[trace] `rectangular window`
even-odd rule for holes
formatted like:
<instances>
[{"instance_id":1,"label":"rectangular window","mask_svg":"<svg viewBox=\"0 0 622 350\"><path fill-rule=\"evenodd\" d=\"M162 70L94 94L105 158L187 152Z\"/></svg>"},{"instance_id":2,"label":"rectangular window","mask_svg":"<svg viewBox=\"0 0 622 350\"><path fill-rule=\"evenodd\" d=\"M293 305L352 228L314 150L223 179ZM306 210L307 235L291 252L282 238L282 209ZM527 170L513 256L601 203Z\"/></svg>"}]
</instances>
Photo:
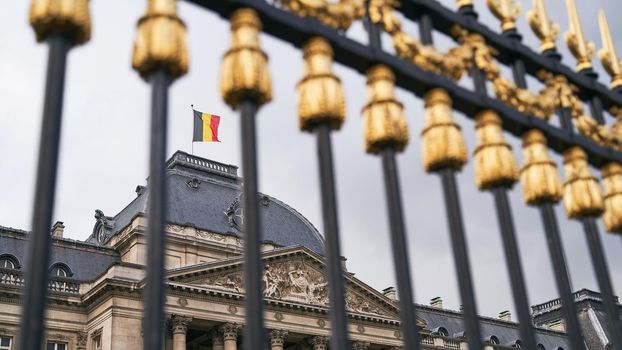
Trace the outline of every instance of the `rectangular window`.
<instances>
[{"instance_id":1,"label":"rectangular window","mask_svg":"<svg viewBox=\"0 0 622 350\"><path fill-rule=\"evenodd\" d=\"M94 339L94 350L100 350L102 349L101 340L101 336L96 336Z\"/></svg>"},{"instance_id":2,"label":"rectangular window","mask_svg":"<svg viewBox=\"0 0 622 350\"><path fill-rule=\"evenodd\" d=\"M46 350L67 350L67 344L65 343L60 343L56 342L48 341Z\"/></svg>"},{"instance_id":3,"label":"rectangular window","mask_svg":"<svg viewBox=\"0 0 622 350\"><path fill-rule=\"evenodd\" d=\"M4 336L0 336L0 350L12 350L12 338L10 337Z\"/></svg>"}]
</instances>

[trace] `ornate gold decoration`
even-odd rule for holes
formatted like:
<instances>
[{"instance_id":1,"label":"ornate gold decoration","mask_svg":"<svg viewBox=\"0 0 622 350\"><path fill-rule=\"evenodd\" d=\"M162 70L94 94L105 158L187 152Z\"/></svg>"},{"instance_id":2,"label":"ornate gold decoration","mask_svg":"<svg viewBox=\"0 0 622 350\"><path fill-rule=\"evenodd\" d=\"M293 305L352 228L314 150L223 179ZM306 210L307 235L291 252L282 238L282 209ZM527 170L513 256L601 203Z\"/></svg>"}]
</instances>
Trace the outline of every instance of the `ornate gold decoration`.
<instances>
[{"instance_id":1,"label":"ornate gold decoration","mask_svg":"<svg viewBox=\"0 0 622 350\"><path fill-rule=\"evenodd\" d=\"M392 71L387 66L381 65L377 65L370 68L366 73L367 79L367 89L368 101L362 110L364 122L365 148L367 152L376 154L388 147L392 147L398 151L402 151L408 143L409 135L407 123L403 113L403 105L395 98L395 77Z\"/></svg>"},{"instance_id":2,"label":"ornate gold decoration","mask_svg":"<svg viewBox=\"0 0 622 350\"><path fill-rule=\"evenodd\" d=\"M425 171L432 172L446 167L450 167L459 171L467 161L467 151L460 127L453 119L452 114L452 100L446 91L438 87L427 92L425 96L425 124L421 134L422 136L422 159Z\"/></svg>"},{"instance_id":3,"label":"ornate gold decoration","mask_svg":"<svg viewBox=\"0 0 622 350\"><path fill-rule=\"evenodd\" d=\"M540 53L556 48L556 41L559 34L559 24L550 21L544 4L544 0L533 0L533 8L527 12L527 16L528 22L532 30L540 40Z\"/></svg>"},{"instance_id":4,"label":"ornate gold decoration","mask_svg":"<svg viewBox=\"0 0 622 350\"><path fill-rule=\"evenodd\" d=\"M579 71L592 68L592 57L595 50L595 46L593 42L589 42L585 40L579 17L578 16L574 0L566 0L569 20L569 31L565 33L565 40L571 52L577 61L576 69Z\"/></svg>"},{"instance_id":5,"label":"ornate gold decoration","mask_svg":"<svg viewBox=\"0 0 622 350\"><path fill-rule=\"evenodd\" d=\"M523 190L523 198L526 204L531 205L535 205L543 203L556 203L560 201L563 195L561 179L555 164L548 156L547 141L543 133L537 129L531 129L522 135L523 158L525 163L520 172L520 180Z\"/></svg>"},{"instance_id":6,"label":"ornate gold decoration","mask_svg":"<svg viewBox=\"0 0 622 350\"><path fill-rule=\"evenodd\" d=\"M603 47L598 54L604 68L611 77L611 88L622 87L622 61L619 60L614 44L609 28L609 26L604 12L601 8L599 12L599 25Z\"/></svg>"},{"instance_id":7,"label":"ornate gold decoration","mask_svg":"<svg viewBox=\"0 0 622 350\"><path fill-rule=\"evenodd\" d=\"M188 70L188 51L185 37L186 29L184 22L177 15L176 0L149 0L146 13L138 22L137 34L134 44L132 59L132 67L137 70L143 79L147 79L149 75L158 70L165 70L172 79L183 76Z\"/></svg>"},{"instance_id":8,"label":"ornate gold decoration","mask_svg":"<svg viewBox=\"0 0 622 350\"><path fill-rule=\"evenodd\" d=\"M568 217L576 219L588 216L599 216L603 211L603 200L600 188L596 178L590 172L587 161L587 156L584 150L577 146L574 146L563 151L565 180L564 185L564 206Z\"/></svg>"},{"instance_id":9,"label":"ornate gold decoration","mask_svg":"<svg viewBox=\"0 0 622 350\"><path fill-rule=\"evenodd\" d=\"M333 52L328 41L320 37L313 37L303 46L305 73L298 85L298 107L299 125L302 130L311 131L317 124L325 122L333 129L339 129L345 118L345 104L344 95L340 80L332 71L332 62Z\"/></svg>"},{"instance_id":10,"label":"ornate gold decoration","mask_svg":"<svg viewBox=\"0 0 622 350\"><path fill-rule=\"evenodd\" d=\"M617 116L617 121L611 126L603 125L599 123L591 117L585 114L582 102L577 96L578 88L574 85L568 82L567 77L560 75L554 75L548 72L540 71L537 75L540 80L550 89L554 92L554 106L557 106L568 109L573 119L573 123L579 132L587 138L603 146L607 147L620 151L622 150L622 109L615 107L611 108L611 113Z\"/></svg>"},{"instance_id":11,"label":"ornate gold decoration","mask_svg":"<svg viewBox=\"0 0 622 350\"><path fill-rule=\"evenodd\" d=\"M316 0L275 0L276 3L280 3L283 9L290 11L302 17L313 17L324 24L340 30L345 30L349 28L353 21L360 19L365 15L365 2L362 0L342 0L338 1Z\"/></svg>"},{"instance_id":12,"label":"ornate gold decoration","mask_svg":"<svg viewBox=\"0 0 622 350\"><path fill-rule=\"evenodd\" d=\"M231 24L232 40L231 48L225 54L222 61L220 81L220 90L223 98L234 110L243 100L251 100L261 106L272 99L271 81L267 63L268 57L262 50L259 43L259 33L261 29L261 22L256 12L249 8L241 8L232 13L230 20Z\"/></svg>"},{"instance_id":13,"label":"ornate gold decoration","mask_svg":"<svg viewBox=\"0 0 622 350\"><path fill-rule=\"evenodd\" d=\"M475 174L477 187L481 190L485 190L497 187L511 187L519 176L519 170L510 145L505 142L501 126L501 119L496 112L489 110L485 110L478 113L476 117L476 147L474 153Z\"/></svg>"},{"instance_id":14,"label":"ornate gold decoration","mask_svg":"<svg viewBox=\"0 0 622 350\"><path fill-rule=\"evenodd\" d=\"M380 25L382 29L391 35L395 50L399 57L407 61L411 62L425 70L441 75L453 80L459 80L465 70L465 62L468 58L468 51L461 47L452 48L446 53L441 53L432 45L424 45L415 37L406 33L402 30L401 23L395 12L395 8L400 4L397 0L369 0L369 12L371 22Z\"/></svg>"},{"instance_id":15,"label":"ornate gold decoration","mask_svg":"<svg viewBox=\"0 0 622 350\"><path fill-rule=\"evenodd\" d=\"M516 21L520 14L521 8L520 2L514 2L514 0L486 0L486 4L494 16L501 21L501 25L502 33L516 28Z\"/></svg>"},{"instance_id":16,"label":"ornate gold decoration","mask_svg":"<svg viewBox=\"0 0 622 350\"><path fill-rule=\"evenodd\" d=\"M605 228L608 232L617 233L622 233L622 164L611 162L601 168L603 183L604 209L603 220Z\"/></svg>"},{"instance_id":17,"label":"ornate gold decoration","mask_svg":"<svg viewBox=\"0 0 622 350\"><path fill-rule=\"evenodd\" d=\"M56 34L61 35L66 38L74 45L78 45L86 42L90 40L91 28L91 22L88 4L88 0L31 0L31 4L29 14L29 21L35 32L37 41L41 42L48 38L49 35Z\"/></svg>"},{"instance_id":18,"label":"ornate gold decoration","mask_svg":"<svg viewBox=\"0 0 622 350\"><path fill-rule=\"evenodd\" d=\"M519 111L542 119L547 120L555 113L554 96L554 91L549 87L545 87L536 95L527 89L520 89L512 82L502 77L500 72L501 70L494 57L497 53L495 49L486 44L484 37L479 34L471 33L457 26L452 29L452 33L456 38L462 47L469 52L465 57L469 57L464 61L464 65L468 70L473 64L479 69L484 72L486 79L492 82L493 90L498 99Z\"/></svg>"}]
</instances>

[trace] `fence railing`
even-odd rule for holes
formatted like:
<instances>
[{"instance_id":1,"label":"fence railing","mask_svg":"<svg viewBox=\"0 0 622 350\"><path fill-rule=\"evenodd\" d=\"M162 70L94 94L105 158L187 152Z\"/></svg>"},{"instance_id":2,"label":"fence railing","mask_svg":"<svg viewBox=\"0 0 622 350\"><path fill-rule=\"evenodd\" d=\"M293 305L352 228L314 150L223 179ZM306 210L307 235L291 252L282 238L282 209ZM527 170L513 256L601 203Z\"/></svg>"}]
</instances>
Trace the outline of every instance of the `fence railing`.
<instances>
[{"instance_id":1,"label":"fence railing","mask_svg":"<svg viewBox=\"0 0 622 350\"><path fill-rule=\"evenodd\" d=\"M62 277L49 277L48 290L52 292L56 292L74 294L79 294L80 284L74 280ZM24 277L22 271L0 268L0 285L18 287L24 287Z\"/></svg>"},{"instance_id":2,"label":"fence railing","mask_svg":"<svg viewBox=\"0 0 622 350\"><path fill-rule=\"evenodd\" d=\"M418 349L422 346L416 324L416 313L396 156L409 141L403 106L394 93L396 85L425 100L426 123L422 134L423 168L440 176L464 314L467 341L471 350L483 347L455 172L460 171L468 159L461 129L451 116L454 109L475 120L477 141L474 157L477 188L491 193L494 201L524 347L535 350L536 345L508 193L519 178L526 204L539 209L572 349L584 349L554 207L563 199L567 216L582 223L609 320L608 326L614 346L622 347L622 328L596 221L602 215L607 231L622 232L622 69L603 13L599 18L604 45L599 57L612 78L611 89L599 83L592 66L593 45L585 40L573 0L567 0L570 27L566 39L577 62L576 72L562 64L556 46L558 30L548 17L543 0L535 0L527 18L541 42L539 54L522 43L516 24L520 10L512 0L486 2L501 24L501 34L479 23L472 0L457 0L458 11L452 11L431 0L379 0L304 1L300 0L189 0L231 21L232 44L223 57L220 93L227 104L240 112L245 216L245 347L260 348L264 345L263 304L261 289L260 226L256 198L258 190L255 117L262 105L273 99L266 53L262 50L258 35L261 30L302 49L305 72L298 85L300 129L316 134L319 167L332 333L330 349L343 350L349 348L344 302L344 288L331 140L345 118L344 93L331 65L334 60L367 77L368 100L363 109L366 152L381 156L390 227L389 232L398 287L401 325L405 349ZM151 86L151 126L147 276L145 293L144 349L162 348L164 252L165 180L168 86L189 69L184 22L177 16L175 0L148 0L147 13L139 20L132 65ZM68 0L76 4L57 11L53 0L34 0L30 19L39 40L50 46L30 251L22 325L21 345L28 350L40 345L46 289L27 286L48 285L47 269L50 249L49 230L54 197L66 56L71 47L89 40L90 26L87 0ZM503 129L523 139L524 165L520 168L503 135ZM369 41L362 43L342 35L354 21L364 22ZM448 51L441 52L433 45L433 31L450 36L454 41ZM564 183L549 156L549 149L564 155ZM418 23L419 37L403 30L398 10L406 20ZM382 32L390 37L395 53L382 51ZM539 91L529 90L527 75L537 78L544 87ZM589 165L600 168L604 187L603 192ZM457 81L468 74L474 88L460 86ZM512 68L512 80L501 76L501 65ZM212 163L214 170L234 173L231 167ZM548 122L553 116L559 119L560 128ZM617 118L612 125L606 112Z\"/></svg>"}]
</instances>

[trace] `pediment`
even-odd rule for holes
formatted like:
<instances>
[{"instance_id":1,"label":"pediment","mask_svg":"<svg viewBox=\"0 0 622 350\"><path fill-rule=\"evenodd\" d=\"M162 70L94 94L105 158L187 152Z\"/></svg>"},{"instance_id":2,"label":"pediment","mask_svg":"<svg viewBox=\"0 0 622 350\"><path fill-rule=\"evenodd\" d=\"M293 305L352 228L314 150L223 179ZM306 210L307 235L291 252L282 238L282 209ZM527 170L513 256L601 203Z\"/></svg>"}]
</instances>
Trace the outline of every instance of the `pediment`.
<instances>
[{"instance_id":1,"label":"pediment","mask_svg":"<svg viewBox=\"0 0 622 350\"><path fill-rule=\"evenodd\" d=\"M264 271L262 276L264 297L268 300L294 303L320 307L328 307L328 291L327 280L324 274L324 264L321 256L303 247L293 247L274 250L263 254ZM245 294L242 264L242 257L221 261L201 264L171 271L168 277L169 281L204 288L239 294ZM348 312L376 317L399 319L398 310L395 303L348 273L346 277L346 308Z\"/></svg>"}]
</instances>

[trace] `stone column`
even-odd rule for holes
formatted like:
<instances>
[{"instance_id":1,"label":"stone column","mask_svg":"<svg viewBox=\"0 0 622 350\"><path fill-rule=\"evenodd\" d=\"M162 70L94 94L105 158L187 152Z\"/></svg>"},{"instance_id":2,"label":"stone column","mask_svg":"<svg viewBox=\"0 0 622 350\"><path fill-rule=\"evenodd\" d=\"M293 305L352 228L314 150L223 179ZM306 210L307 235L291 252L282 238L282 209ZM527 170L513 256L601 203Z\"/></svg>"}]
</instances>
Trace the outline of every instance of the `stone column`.
<instances>
[{"instance_id":1,"label":"stone column","mask_svg":"<svg viewBox=\"0 0 622 350\"><path fill-rule=\"evenodd\" d=\"M288 331L284 330L272 330L269 334L270 339L270 344L271 350L283 350L284 342L286 337L288 333Z\"/></svg>"},{"instance_id":2,"label":"stone column","mask_svg":"<svg viewBox=\"0 0 622 350\"><path fill-rule=\"evenodd\" d=\"M212 343L212 350L224 350L224 348L223 335L219 327L218 327L211 329Z\"/></svg>"},{"instance_id":3,"label":"stone column","mask_svg":"<svg viewBox=\"0 0 622 350\"><path fill-rule=\"evenodd\" d=\"M237 350L237 339L239 334L240 326L234 323L224 323L220 328L223 336L224 344L224 350Z\"/></svg>"},{"instance_id":4,"label":"stone column","mask_svg":"<svg viewBox=\"0 0 622 350\"><path fill-rule=\"evenodd\" d=\"M313 350L326 350L328 347L329 338L325 336L315 336L310 338L309 339L309 344L311 345L312 349Z\"/></svg>"},{"instance_id":5,"label":"stone column","mask_svg":"<svg viewBox=\"0 0 622 350\"><path fill-rule=\"evenodd\" d=\"M366 350L369 348L370 344L370 342L360 341L354 341L352 344L352 350Z\"/></svg>"},{"instance_id":6,"label":"stone column","mask_svg":"<svg viewBox=\"0 0 622 350\"><path fill-rule=\"evenodd\" d=\"M184 316L178 315L173 315L171 318L171 328L173 336L173 350L186 350L186 333L188 328L188 324L191 322L192 318Z\"/></svg>"}]
</instances>

